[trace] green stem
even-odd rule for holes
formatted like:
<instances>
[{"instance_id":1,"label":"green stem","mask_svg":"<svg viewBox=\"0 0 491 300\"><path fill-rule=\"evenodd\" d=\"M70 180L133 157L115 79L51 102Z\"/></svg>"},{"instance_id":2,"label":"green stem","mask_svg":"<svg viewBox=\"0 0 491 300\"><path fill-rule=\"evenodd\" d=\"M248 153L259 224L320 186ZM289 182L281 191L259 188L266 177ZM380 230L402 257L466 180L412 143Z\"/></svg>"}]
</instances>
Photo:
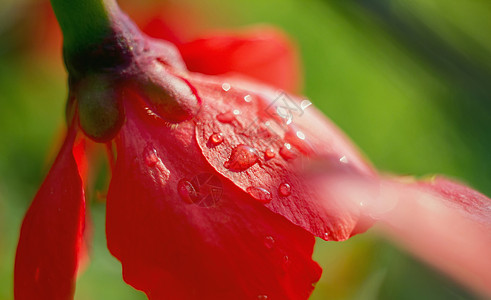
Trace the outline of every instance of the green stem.
<instances>
[{"instance_id":1,"label":"green stem","mask_svg":"<svg viewBox=\"0 0 491 300\"><path fill-rule=\"evenodd\" d=\"M64 40L63 45L65 53L73 53L82 48L87 48L93 45L103 42L106 37L111 34L112 30L111 25L111 12L116 8L116 4L114 0L50 0L63 33Z\"/></svg>"}]
</instances>

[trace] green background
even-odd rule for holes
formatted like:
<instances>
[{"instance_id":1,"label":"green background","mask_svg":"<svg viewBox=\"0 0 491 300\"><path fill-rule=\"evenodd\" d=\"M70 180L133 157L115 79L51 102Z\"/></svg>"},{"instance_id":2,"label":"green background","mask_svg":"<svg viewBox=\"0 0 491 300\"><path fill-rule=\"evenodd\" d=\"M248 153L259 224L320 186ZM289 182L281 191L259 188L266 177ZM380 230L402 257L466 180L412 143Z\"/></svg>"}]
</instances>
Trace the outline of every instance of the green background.
<instances>
[{"instance_id":1,"label":"green background","mask_svg":"<svg viewBox=\"0 0 491 300\"><path fill-rule=\"evenodd\" d=\"M289 33L299 47L304 66L304 93L351 137L380 170L393 173L419 175L441 173L463 181L486 194L491 195L491 4L489 0L384 0L276 0L194 1L185 1L209 28L227 27L232 28L258 23L275 24ZM66 94L66 76L62 64L60 40L47 1L0 0L0 300L12 299L12 279L15 248L22 217L45 174L56 150L55 143L60 139ZM318 241L315 256L325 271L311 299L479 299L456 283L419 262L391 243L370 232L340 243ZM124 284L121 278L120 265L106 250L104 232L104 203L92 199L90 206L94 230L90 264L78 281L76 299L145 299L143 294ZM125 0L124 6L132 9L137 1L140 10L153 1ZM96 187L102 191L105 180L99 179Z\"/></svg>"}]
</instances>

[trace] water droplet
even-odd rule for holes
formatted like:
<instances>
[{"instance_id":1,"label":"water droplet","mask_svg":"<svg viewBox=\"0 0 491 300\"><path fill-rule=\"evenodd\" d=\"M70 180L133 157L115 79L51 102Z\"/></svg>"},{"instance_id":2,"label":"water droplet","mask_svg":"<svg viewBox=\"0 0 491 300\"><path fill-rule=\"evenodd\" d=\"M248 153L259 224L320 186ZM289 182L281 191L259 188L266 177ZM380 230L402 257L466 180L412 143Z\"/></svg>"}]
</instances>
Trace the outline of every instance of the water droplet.
<instances>
[{"instance_id":1,"label":"water droplet","mask_svg":"<svg viewBox=\"0 0 491 300\"><path fill-rule=\"evenodd\" d=\"M216 116L217 120L223 123L228 123L232 122L235 118L235 113L234 113L230 111L229 112L221 113Z\"/></svg>"},{"instance_id":2,"label":"water droplet","mask_svg":"<svg viewBox=\"0 0 491 300\"><path fill-rule=\"evenodd\" d=\"M360 202L359 205L360 207L364 207L365 205L365 203L364 202Z\"/></svg>"},{"instance_id":3,"label":"water droplet","mask_svg":"<svg viewBox=\"0 0 491 300\"><path fill-rule=\"evenodd\" d=\"M305 136L306 137L304 133L300 131L297 131L296 134L297 137L302 140L305 140Z\"/></svg>"},{"instance_id":4,"label":"water droplet","mask_svg":"<svg viewBox=\"0 0 491 300\"><path fill-rule=\"evenodd\" d=\"M264 153L264 155L266 159L270 159L274 158L276 154L275 153L274 149L271 147L267 149L266 149Z\"/></svg>"},{"instance_id":5,"label":"water droplet","mask_svg":"<svg viewBox=\"0 0 491 300\"><path fill-rule=\"evenodd\" d=\"M231 89L231 85L228 83L223 83L222 85L222 89L227 92L228 91Z\"/></svg>"},{"instance_id":6,"label":"water droplet","mask_svg":"<svg viewBox=\"0 0 491 300\"><path fill-rule=\"evenodd\" d=\"M240 110L236 109L234 111L233 109L233 114L236 115L240 115L241 111L240 113Z\"/></svg>"},{"instance_id":7,"label":"water droplet","mask_svg":"<svg viewBox=\"0 0 491 300\"><path fill-rule=\"evenodd\" d=\"M329 238L329 234L330 233L326 232L324 233L322 238L325 240L328 240Z\"/></svg>"},{"instance_id":8,"label":"water droplet","mask_svg":"<svg viewBox=\"0 0 491 300\"><path fill-rule=\"evenodd\" d=\"M278 191L279 195L285 197L289 196L291 193L291 186L287 183L283 183L279 185Z\"/></svg>"},{"instance_id":9,"label":"water droplet","mask_svg":"<svg viewBox=\"0 0 491 300\"><path fill-rule=\"evenodd\" d=\"M307 100L303 100L300 105L302 110L303 111L311 105L312 105L311 101Z\"/></svg>"},{"instance_id":10,"label":"water droplet","mask_svg":"<svg viewBox=\"0 0 491 300\"><path fill-rule=\"evenodd\" d=\"M210 141L213 145L217 145L222 143L224 139L223 138L223 134L221 133L215 133L210 136Z\"/></svg>"},{"instance_id":11,"label":"water droplet","mask_svg":"<svg viewBox=\"0 0 491 300\"><path fill-rule=\"evenodd\" d=\"M346 156L342 156L339 160L342 164L343 163L347 164L349 162Z\"/></svg>"},{"instance_id":12,"label":"water droplet","mask_svg":"<svg viewBox=\"0 0 491 300\"><path fill-rule=\"evenodd\" d=\"M274 247L275 241L273 237L271 236L266 236L264 239L264 244L267 249L272 249Z\"/></svg>"},{"instance_id":13,"label":"water droplet","mask_svg":"<svg viewBox=\"0 0 491 300\"><path fill-rule=\"evenodd\" d=\"M287 143L285 143L280 150L280 154L283 158L288 160L289 159L293 159L297 157L297 156L292 149L292 148L291 144Z\"/></svg>"},{"instance_id":14,"label":"water droplet","mask_svg":"<svg viewBox=\"0 0 491 300\"><path fill-rule=\"evenodd\" d=\"M260 300L267 300L270 298L266 295L258 295L257 299Z\"/></svg>"},{"instance_id":15,"label":"water droplet","mask_svg":"<svg viewBox=\"0 0 491 300\"><path fill-rule=\"evenodd\" d=\"M283 255L282 264L284 270L285 270L290 266L291 262L288 256L286 254L284 257Z\"/></svg>"},{"instance_id":16,"label":"water droplet","mask_svg":"<svg viewBox=\"0 0 491 300\"><path fill-rule=\"evenodd\" d=\"M291 125L288 130L285 134L284 139L285 142L288 143L301 153L309 155L315 153L311 144L308 140L306 134L302 131L298 130L295 125Z\"/></svg>"},{"instance_id":17,"label":"water droplet","mask_svg":"<svg viewBox=\"0 0 491 300\"><path fill-rule=\"evenodd\" d=\"M243 171L249 168L259 161L259 156L258 151L254 148L241 144L232 150L230 157L228 161L224 163L225 167L233 171Z\"/></svg>"},{"instance_id":18,"label":"water droplet","mask_svg":"<svg viewBox=\"0 0 491 300\"><path fill-rule=\"evenodd\" d=\"M159 157L158 157L155 149L150 149L152 150L149 150L147 155L145 157L145 162L148 167L154 167L159 161Z\"/></svg>"},{"instance_id":19,"label":"water droplet","mask_svg":"<svg viewBox=\"0 0 491 300\"><path fill-rule=\"evenodd\" d=\"M178 184L177 188L179 195L183 201L184 200L187 203L191 204L197 202L198 198L198 193L194 187L191 182L186 179L181 179Z\"/></svg>"},{"instance_id":20,"label":"water droplet","mask_svg":"<svg viewBox=\"0 0 491 300\"><path fill-rule=\"evenodd\" d=\"M259 187L249 187L248 189L247 187L247 192L254 198L260 202L266 204L272 201L272 196L270 192L263 188Z\"/></svg>"},{"instance_id":21,"label":"water droplet","mask_svg":"<svg viewBox=\"0 0 491 300\"><path fill-rule=\"evenodd\" d=\"M245 97L244 95L244 101L249 103L250 102L252 101L252 97L250 95L246 95Z\"/></svg>"}]
</instances>

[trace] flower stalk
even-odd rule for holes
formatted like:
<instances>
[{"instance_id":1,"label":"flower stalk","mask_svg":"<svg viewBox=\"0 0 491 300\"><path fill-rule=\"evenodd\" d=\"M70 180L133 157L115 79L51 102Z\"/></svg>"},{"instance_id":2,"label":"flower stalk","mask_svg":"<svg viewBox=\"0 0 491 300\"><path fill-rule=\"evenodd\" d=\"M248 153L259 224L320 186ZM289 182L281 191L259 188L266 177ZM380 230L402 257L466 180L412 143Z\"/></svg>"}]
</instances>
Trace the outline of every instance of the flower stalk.
<instances>
[{"instance_id":1,"label":"flower stalk","mask_svg":"<svg viewBox=\"0 0 491 300\"><path fill-rule=\"evenodd\" d=\"M73 81L77 81L89 74L108 71L128 65L131 58L131 41L122 33L124 30L118 16L120 11L115 0L50 0L63 34L63 51L65 63L70 77Z\"/></svg>"},{"instance_id":2,"label":"flower stalk","mask_svg":"<svg viewBox=\"0 0 491 300\"><path fill-rule=\"evenodd\" d=\"M110 35L112 31L111 24L111 11L115 6L114 0L50 0L57 19L59 23L64 37L63 46L66 52L73 52L77 49L83 48L100 43Z\"/></svg>"}]
</instances>

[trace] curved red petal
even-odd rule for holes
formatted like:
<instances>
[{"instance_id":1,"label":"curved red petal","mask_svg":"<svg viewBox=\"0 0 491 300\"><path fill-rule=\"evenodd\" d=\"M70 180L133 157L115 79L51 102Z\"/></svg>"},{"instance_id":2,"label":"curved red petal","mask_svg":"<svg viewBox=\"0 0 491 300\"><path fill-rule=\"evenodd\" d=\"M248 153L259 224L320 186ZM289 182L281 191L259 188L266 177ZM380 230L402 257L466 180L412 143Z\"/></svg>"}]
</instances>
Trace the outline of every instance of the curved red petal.
<instances>
[{"instance_id":1,"label":"curved red petal","mask_svg":"<svg viewBox=\"0 0 491 300\"><path fill-rule=\"evenodd\" d=\"M491 247L491 199L463 185L441 177L428 181L386 178L381 180L360 176L347 175L343 176L327 171L321 175L317 174L312 177L321 191L335 195L341 205L378 221L377 231L398 242L417 256L478 292L491 295L491 260L489 255ZM325 202L331 202L326 197Z\"/></svg>"},{"instance_id":2,"label":"curved red petal","mask_svg":"<svg viewBox=\"0 0 491 300\"><path fill-rule=\"evenodd\" d=\"M82 246L85 215L85 206L83 186L76 160L82 158L79 146L73 151L75 141L76 131L71 128L57 157L46 178L35 197L26 215L22 225L15 263L14 287L15 299L73 299L78 261Z\"/></svg>"},{"instance_id":3,"label":"curved red petal","mask_svg":"<svg viewBox=\"0 0 491 300\"><path fill-rule=\"evenodd\" d=\"M344 240L361 230L358 226L358 215L335 207L326 210L322 195L318 196L300 170L306 165L320 158L328 158L332 161L331 168L336 169L346 168L370 176L374 175L374 171L340 130L312 106L310 102L264 86L249 84L245 81L221 81L217 78L194 75L189 80L198 91L202 101L202 109L197 118L197 132L196 137L204 156L214 169L239 187L253 196L257 194L258 188L269 193L267 201L263 201L270 210L280 214L301 227L326 240ZM237 160L236 149L245 146L250 147L258 154L253 161L238 157L247 163L239 169L231 166L232 161ZM215 144L214 139L218 134L223 140ZM284 184L289 186L286 194L282 191Z\"/></svg>"},{"instance_id":4,"label":"curved red petal","mask_svg":"<svg viewBox=\"0 0 491 300\"><path fill-rule=\"evenodd\" d=\"M440 269L457 280L480 292L491 295L491 258L490 254L491 244L491 199L465 186L438 176L435 180L427 182L418 182L410 184L386 184L385 195L378 201L394 203L394 198L398 199L397 203L387 212L377 216L382 223L381 229L387 234L424 260Z\"/></svg>"},{"instance_id":5,"label":"curved red petal","mask_svg":"<svg viewBox=\"0 0 491 300\"><path fill-rule=\"evenodd\" d=\"M441 176L437 176L429 180L419 182L419 186L424 188L437 195L449 204L454 205L459 208L461 212L466 214L472 218L474 218L478 221L491 223L491 200L486 196L461 183L451 180Z\"/></svg>"},{"instance_id":6,"label":"curved red petal","mask_svg":"<svg viewBox=\"0 0 491 300\"><path fill-rule=\"evenodd\" d=\"M271 27L261 27L239 32L210 34L189 42L179 44L178 47L187 66L190 71L211 75L221 75L229 73L238 73L287 91L294 92L299 91L301 84L301 71L297 52L291 41L280 31Z\"/></svg>"},{"instance_id":7,"label":"curved red petal","mask_svg":"<svg viewBox=\"0 0 491 300\"><path fill-rule=\"evenodd\" d=\"M311 258L314 239L310 234L278 215L271 212L217 173L203 158L194 138L194 124L190 121L181 123L177 126L167 126L145 113L142 108L127 108L127 120L117 140L118 156L107 198L107 236L109 250L122 262L124 281L146 293L150 299L307 299L320 275L320 268Z\"/></svg>"}]
</instances>

